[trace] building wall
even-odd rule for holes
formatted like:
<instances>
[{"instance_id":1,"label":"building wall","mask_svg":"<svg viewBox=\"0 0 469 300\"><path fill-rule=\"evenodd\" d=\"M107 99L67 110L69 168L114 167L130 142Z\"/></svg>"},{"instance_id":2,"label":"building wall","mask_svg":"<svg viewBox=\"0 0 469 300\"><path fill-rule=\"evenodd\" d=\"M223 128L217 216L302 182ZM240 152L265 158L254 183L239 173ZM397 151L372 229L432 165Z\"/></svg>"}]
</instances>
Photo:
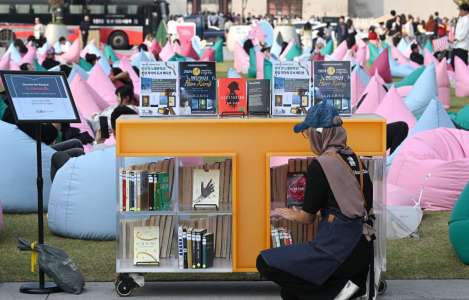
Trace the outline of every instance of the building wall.
<instances>
[{"instance_id":1,"label":"building wall","mask_svg":"<svg viewBox=\"0 0 469 300\"><path fill-rule=\"evenodd\" d=\"M349 0L348 13L349 17L360 18L366 18L382 16L383 14L383 0L372 0L374 1L366 0Z\"/></svg>"},{"instance_id":2,"label":"building wall","mask_svg":"<svg viewBox=\"0 0 469 300\"><path fill-rule=\"evenodd\" d=\"M438 11L441 17L447 16L451 18L456 17L458 13L457 8L453 1L447 0L378 0L384 2L383 8L384 10L384 14L389 14L390 10L395 9L399 14L400 12L416 16L427 19L429 15L435 13L433 12Z\"/></svg>"},{"instance_id":3,"label":"building wall","mask_svg":"<svg viewBox=\"0 0 469 300\"><path fill-rule=\"evenodd\" d=\"M303 18L308 18L313 15L322 17L323 16L333 16L348 15L348 4L349 0L303 0Z\"/></svg>"},{"instance_id":4,"label":"building wall","mask_svg":"<svg viewBox=\"0 0 469 300\"><path fill-rule=\"evenodd\" d=\"M252 15L262 15L266 14L267 6L267 0L247 0L247 4L245 12L246 16L250 11ZM236 14L242 14L242 4L243 0L232 0L232 11Z\"/></svg>"}]
</instances>

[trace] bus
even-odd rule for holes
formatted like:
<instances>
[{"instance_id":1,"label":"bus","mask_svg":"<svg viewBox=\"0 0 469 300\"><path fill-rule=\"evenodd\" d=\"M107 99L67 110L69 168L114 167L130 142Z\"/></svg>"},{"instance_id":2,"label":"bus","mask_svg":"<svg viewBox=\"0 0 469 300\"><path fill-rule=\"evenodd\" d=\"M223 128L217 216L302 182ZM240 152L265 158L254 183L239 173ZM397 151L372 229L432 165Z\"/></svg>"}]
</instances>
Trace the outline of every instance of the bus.
<instances>
[{"instance_id":1,"label":"bus","mask_svg":"<svg viewBox=\"0 0 469 300\"><path fill-rule=\"evenodd\" d=\"M90 15L91 29L99 32L99 41L110 45L116 49L127 49L132 45L142 44L145 34L154 32L161 20L166 20L169 14L169 5L167 1L161 0L65 0L62 9L63 24L67 25L69 34L68 39L73 40L79 36L79 26L85 15ZM0 41L7 42L17 38L24 39L33 34L34 20L38 16L43 24L47 24L52 21L51 8L47 0L12 0L8 1L0 0Z\"/></svg>"}]
</instances>

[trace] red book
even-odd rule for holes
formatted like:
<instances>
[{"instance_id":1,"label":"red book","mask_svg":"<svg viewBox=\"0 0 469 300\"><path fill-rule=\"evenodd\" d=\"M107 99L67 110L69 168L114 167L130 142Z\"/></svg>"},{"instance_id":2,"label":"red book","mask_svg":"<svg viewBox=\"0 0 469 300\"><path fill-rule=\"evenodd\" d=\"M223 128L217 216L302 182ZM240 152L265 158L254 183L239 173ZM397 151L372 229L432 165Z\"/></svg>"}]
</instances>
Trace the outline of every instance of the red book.
<instances>
[{"instance_id":1,"label":"red book","mask_svg":"<svg viewBox=\"0 0 469 300\"><path fill-rule=\"evenodd\" d=\"M247 115L247 96L246 79L242 78L223 78L218 80L218 107L220 116L229 115Z\"/></svg>"}]
</instances>

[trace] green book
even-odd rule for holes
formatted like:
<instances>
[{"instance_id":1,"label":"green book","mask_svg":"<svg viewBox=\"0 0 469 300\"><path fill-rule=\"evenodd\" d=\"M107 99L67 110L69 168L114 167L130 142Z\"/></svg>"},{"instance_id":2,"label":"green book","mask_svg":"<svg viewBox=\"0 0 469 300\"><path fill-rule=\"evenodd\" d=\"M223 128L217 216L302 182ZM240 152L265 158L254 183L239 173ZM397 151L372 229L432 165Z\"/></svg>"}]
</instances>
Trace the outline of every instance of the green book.
<instances>
[{"instance_id":1,"label":"green book","mask_svg":"<svg viewBox=\"0 0 469 300\"><path fill-rule=\"evenodd\" d=\"M154 211L158 211L161 210L160 205L160 189L159 174L155 173L153 182L154 186L153 209Z\"/></svg>"},{"instance_id":2,"label":"green book","mask_svg":"<svg viewBox=\"0 0 469 300\"><path fill-rule=\"evenodd\" d=\"M160 201L160 210L168 210L170 206L170 202L169 181L169 174L167 173L159 173L158 176L159 197Z\"/></svg>"}]
</instances>

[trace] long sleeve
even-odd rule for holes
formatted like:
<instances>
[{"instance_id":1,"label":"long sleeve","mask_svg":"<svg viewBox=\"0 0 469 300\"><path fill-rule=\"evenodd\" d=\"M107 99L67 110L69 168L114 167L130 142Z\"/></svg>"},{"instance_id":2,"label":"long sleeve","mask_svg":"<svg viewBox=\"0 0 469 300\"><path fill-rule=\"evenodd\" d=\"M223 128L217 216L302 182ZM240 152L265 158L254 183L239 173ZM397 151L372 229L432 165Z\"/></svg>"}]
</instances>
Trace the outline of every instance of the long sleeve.
<instances>
[{"instance_id":1,"label":"long sleeve","mask_svg":"<svg viewBox=\"0 0 469 300\"><path fill-rule=\"evenodd\" d=\"M467 38L467 37L469 33L469 24L468 19L467 17L463 17L458 20L458 21L455 34L455 37L457 41L462 41Z\"/></svg>"}]
</instances>

